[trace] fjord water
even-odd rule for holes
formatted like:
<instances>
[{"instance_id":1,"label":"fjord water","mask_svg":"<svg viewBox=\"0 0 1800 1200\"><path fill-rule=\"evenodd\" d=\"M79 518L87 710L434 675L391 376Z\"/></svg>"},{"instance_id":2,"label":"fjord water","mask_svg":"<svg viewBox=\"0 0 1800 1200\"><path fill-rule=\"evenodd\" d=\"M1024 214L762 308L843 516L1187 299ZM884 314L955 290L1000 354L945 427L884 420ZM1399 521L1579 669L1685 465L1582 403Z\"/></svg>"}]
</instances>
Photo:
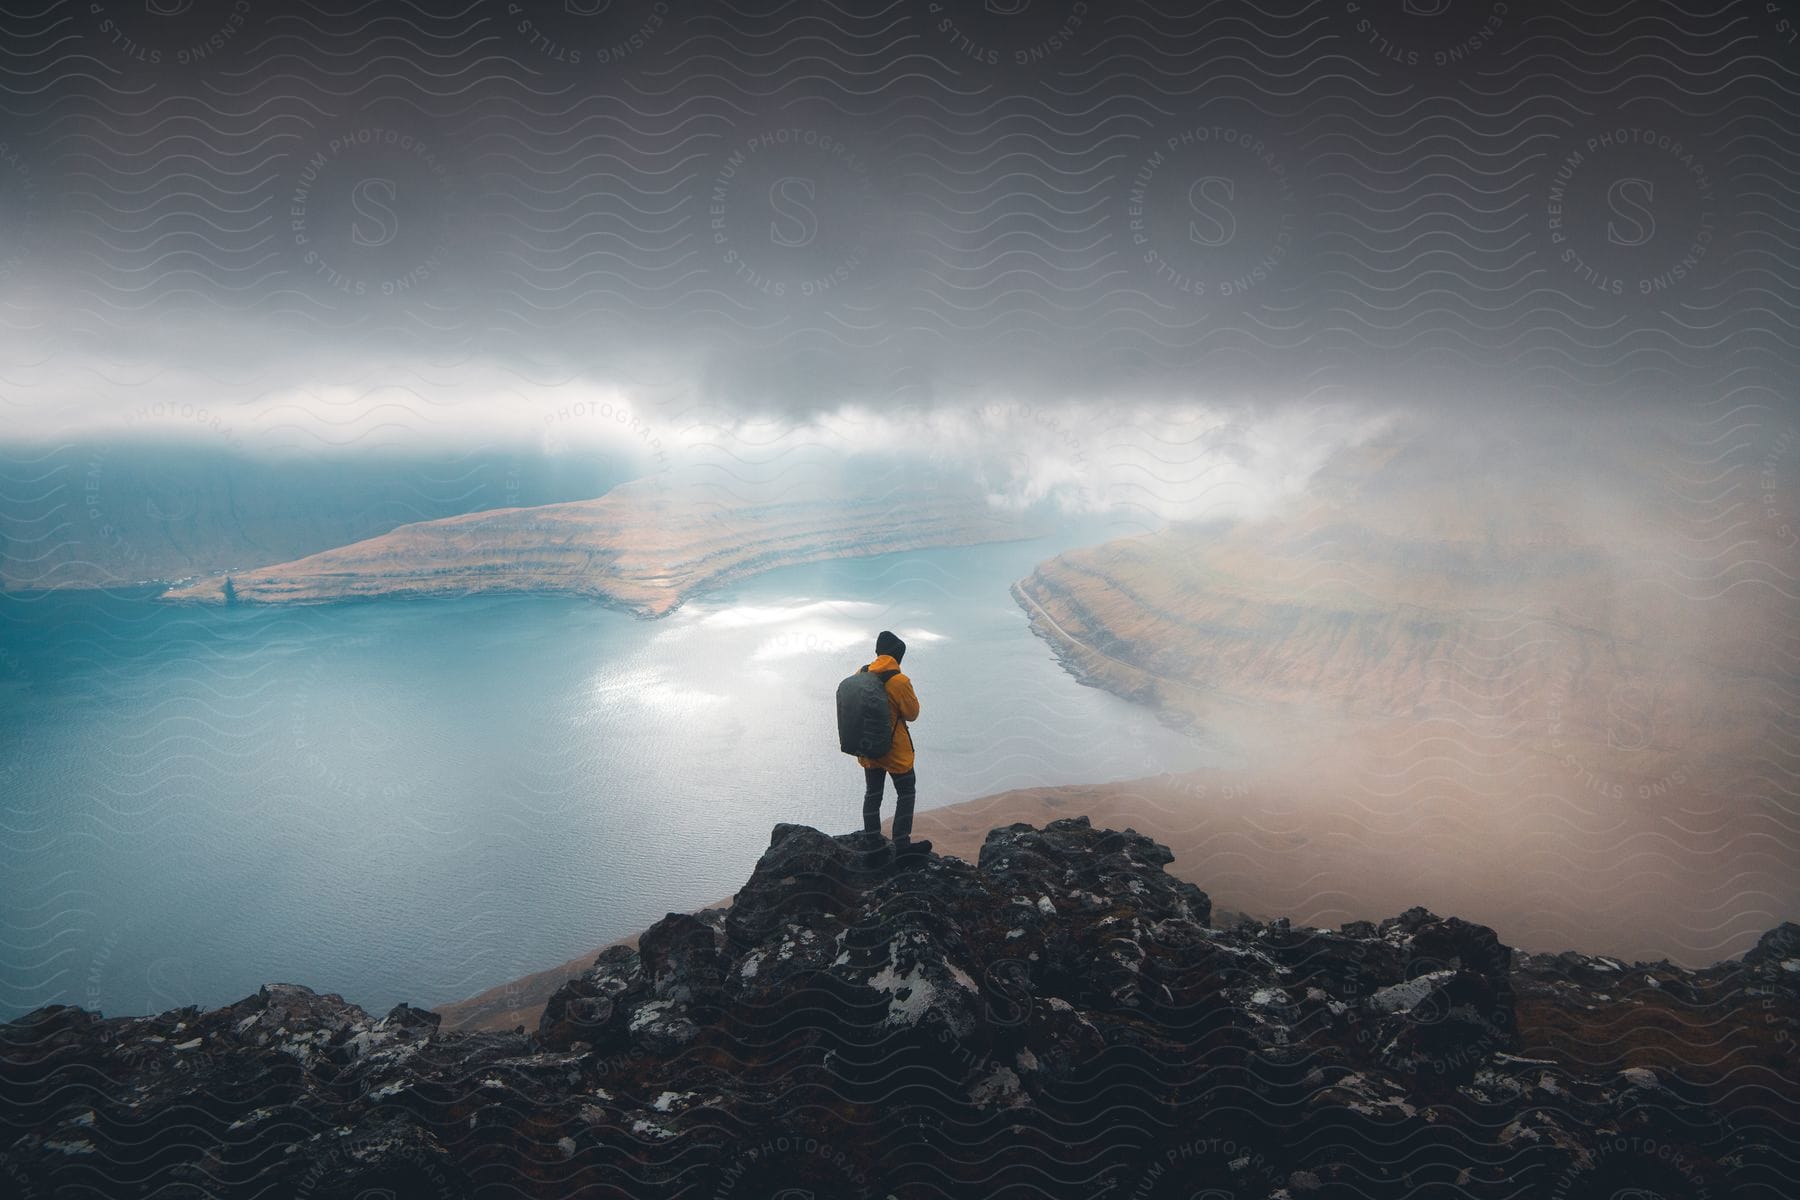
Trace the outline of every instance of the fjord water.
<instances>
[{"instance_id":1,"label":"fjord water","mask_svg":"<svg viewBox=\"0 0 1800 1200\"><path fill-rule=\"evenodd\" d=\"M60 1001L119 1015L227 1003L277 979L337 992L368 1008L445 1002L561 961L662 917L732 895L782 820L844 832L860 825L861 770L836 748L832 695L837 679L867 660L876 630L900 631L923 707L916 733L921 810L1015 787L1128 778L1212 764L1220 755L1111 694L1076 684L1029 629L1007 586L1072 540L1061 538L785 567L696 600L662 621L644 621L575 597L491 596L284 608L194 608L157 603L154 590L0 595L0 1016Z\"/></svg>"}]
</instances>

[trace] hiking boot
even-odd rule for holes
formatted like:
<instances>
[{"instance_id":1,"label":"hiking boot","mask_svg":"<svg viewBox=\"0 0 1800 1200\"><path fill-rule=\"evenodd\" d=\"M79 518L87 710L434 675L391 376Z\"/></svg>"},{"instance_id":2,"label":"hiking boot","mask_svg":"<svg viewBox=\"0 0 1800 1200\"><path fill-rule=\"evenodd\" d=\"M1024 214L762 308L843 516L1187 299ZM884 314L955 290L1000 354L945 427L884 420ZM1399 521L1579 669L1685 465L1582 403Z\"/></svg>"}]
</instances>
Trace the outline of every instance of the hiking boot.
<instances>
[{"instance_id":1,"label":"hiking boot","mask_svg":"<svg viewBox=\"0 0 1800 1200\"><path fill-rule=\"evenodd\" d=\"M892 849L888 840L881 832L865 830L852 834L848 840L861 852L864 866L873 867L883 866L892 859Z\"/></svg>"},{"instance_id":2,"label":"hiking boot","mask_svg":"<svg viewBox=\"0 0 1800 1200\"><path fill-rule=\"evenodd\" d=\"M894 854L896 858L905 857L922 857L930 853L933 843L928 839L897 841L894 846Z\"/></svg>"}]
</instances>

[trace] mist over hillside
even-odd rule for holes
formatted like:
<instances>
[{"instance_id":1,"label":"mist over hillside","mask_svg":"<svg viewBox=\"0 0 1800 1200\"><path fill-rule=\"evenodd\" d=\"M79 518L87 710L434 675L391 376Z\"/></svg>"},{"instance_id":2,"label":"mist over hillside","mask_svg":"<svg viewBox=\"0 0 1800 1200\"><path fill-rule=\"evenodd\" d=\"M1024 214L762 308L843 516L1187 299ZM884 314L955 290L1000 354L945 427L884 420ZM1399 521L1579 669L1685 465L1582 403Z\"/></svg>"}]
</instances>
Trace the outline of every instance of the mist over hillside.
<instances>
[{"instance_id":1,"label":"mist over hillside","mask_svg":"<svg viewBox=\"0 0 1800 1200\"><path fill-rule=\"evenodd\" d=\"M1771 460L1770 422L1719 405L1708 422L1679 409L1600 423L1468 414L1457 426L1419 414L1331 460L1304 495L1265 519L1169 528L1056 556L1021 583L1016 594L1038 631L1070 670L1178 722L1233 743L1242 786L1303 812L1310 850L1271 840L1211 879L1237 881L1256 902L1307 919L1392 894L1380 863L1423 886L1433 903L1475 911L1532 946L1601 945L1699 962L1753 938L1762 916L1800 903L1788 834L1800 789L1791 711L1800 687L1791 531L1783 517L1800 491L1794 465ZM1185 811L1176 795L1153 803L1171 842L1240 818L1212 800Z\"/></svg>"}]
</instances>

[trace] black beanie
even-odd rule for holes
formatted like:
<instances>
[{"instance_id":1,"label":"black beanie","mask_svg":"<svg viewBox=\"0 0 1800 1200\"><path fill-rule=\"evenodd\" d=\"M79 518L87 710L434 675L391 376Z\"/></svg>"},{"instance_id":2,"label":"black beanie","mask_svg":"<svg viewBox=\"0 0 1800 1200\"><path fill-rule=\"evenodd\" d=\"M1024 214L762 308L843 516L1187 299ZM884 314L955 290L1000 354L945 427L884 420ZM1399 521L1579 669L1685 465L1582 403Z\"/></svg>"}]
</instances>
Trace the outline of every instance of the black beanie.
<instances>
[{"instance_id":1,"label":"black beanie","mask_svg":"<svg viewBox=\"0 0 1800 1200\"><path fill-rule=\"evenodd\" d=\"M906 649L904 641L890 631L883 630L878 636L875 645L876 655L889 655L894 658L897 663L901 661Z\"/></svg>"}]
</instances>

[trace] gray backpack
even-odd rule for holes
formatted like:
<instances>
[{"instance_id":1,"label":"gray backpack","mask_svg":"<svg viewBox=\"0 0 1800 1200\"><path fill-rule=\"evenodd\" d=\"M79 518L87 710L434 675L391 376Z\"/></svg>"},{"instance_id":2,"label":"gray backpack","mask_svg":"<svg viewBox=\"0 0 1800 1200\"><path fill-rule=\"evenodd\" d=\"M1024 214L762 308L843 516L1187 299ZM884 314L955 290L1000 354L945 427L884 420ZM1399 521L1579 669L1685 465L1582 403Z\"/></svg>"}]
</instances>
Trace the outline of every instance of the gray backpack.
<instances>
[{"instance_id":1,"label":"gray backpack","mask_svg":"<svg viewBox=\"0 0 1800 1200\"><path fill-rule=\"evenodd\" d=\"M886 681L901 672L894 670L872 672L865 666L839 683L836 694L840 748L844 753L866 758L881 758L890 751L898 724L886 691Z\"/></svg>"}]
</instances>

